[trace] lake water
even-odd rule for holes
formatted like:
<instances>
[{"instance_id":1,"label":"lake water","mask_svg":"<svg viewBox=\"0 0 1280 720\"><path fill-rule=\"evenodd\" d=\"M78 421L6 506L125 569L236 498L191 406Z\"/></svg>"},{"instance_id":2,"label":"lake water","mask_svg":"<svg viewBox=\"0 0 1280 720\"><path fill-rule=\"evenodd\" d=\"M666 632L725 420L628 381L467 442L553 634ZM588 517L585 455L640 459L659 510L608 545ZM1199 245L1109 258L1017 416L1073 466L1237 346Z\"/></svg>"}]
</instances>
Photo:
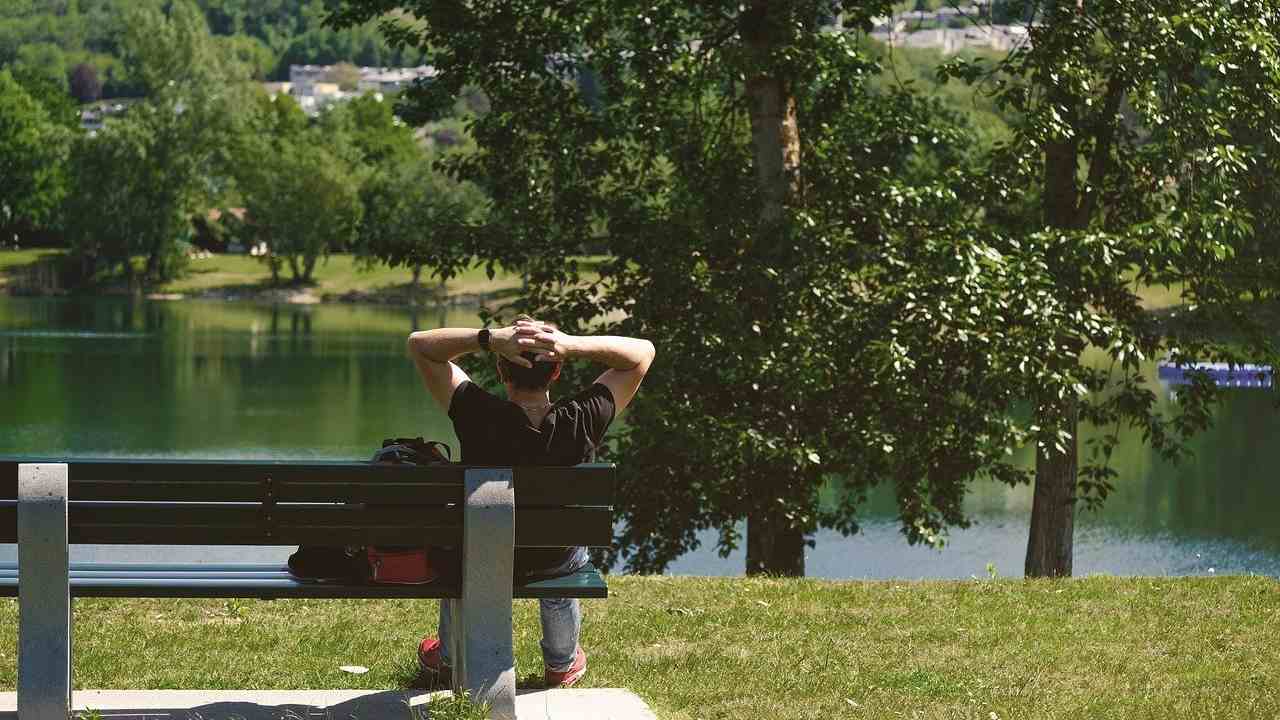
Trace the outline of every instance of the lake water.
<instances>
[{"instance_id":1,"label":"lake water","mask_svg":"<svg viewBox=\"0 0 1280 720\"><path fill-rule=\"evenodd\" d=\"M417 435L454 441L447 417L431 403L404 354L404 336L412 330L450 324L475 325L475 310L454 308L429 310L347 306L273 306L224 302L0 297L0 455L75 457L287 458L366 459L385 437ZM1196 439L1193 459L1171 467L1130 436L1114 454L1119 486L1100 513L1081 512L1077 522L1075 572L1156 575L1252 573L1280 576L1280 442L1280 421L1269 389L1232 390L1216 413L1216 426ZM985 578L990 563L1001 576L1021 575L1031 500L1030 488L982 484L966 501L976 525L952 532L944 550L907 546L895 522L892 494L874 493L863 512L863 532L850 538L820 532L806 562L809 575L830 578ZM704 575L741 574L743 554L721 559L714 550L714 535L706 534L705 546L677 560L670 573ZM170 559L283 559L287 548L190 548L162 551ZM156 556L155 548L116 548L139 560ZM76 547L77 559L97 558L100 548ZM1167 405L1171 390L1152 379L1152 386ZM14 546L0 546L0 560L13 560Z\"/></svg>"}]
</instances>

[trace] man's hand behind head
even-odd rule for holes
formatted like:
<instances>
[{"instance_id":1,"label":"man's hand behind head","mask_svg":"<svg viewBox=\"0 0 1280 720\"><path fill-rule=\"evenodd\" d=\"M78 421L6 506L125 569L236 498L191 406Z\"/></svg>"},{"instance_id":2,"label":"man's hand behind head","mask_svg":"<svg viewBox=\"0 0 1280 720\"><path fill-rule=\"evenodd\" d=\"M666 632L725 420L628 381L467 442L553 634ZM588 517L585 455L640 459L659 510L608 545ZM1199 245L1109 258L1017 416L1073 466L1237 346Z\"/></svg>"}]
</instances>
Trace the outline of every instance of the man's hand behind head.
<instances>
[{"instance_id":1,"label":"man's hand behind head","mask_svg":"<svg viewBox=\"0 0 1280 720\"><path fill-rule=\"evenodd\" d=\"M517 342L522 350L536 352L538 362L559 362L572 357L574 337L561 331L553 325L534 320L521 320L516 323Z\"/></svg>"}]
</instances>

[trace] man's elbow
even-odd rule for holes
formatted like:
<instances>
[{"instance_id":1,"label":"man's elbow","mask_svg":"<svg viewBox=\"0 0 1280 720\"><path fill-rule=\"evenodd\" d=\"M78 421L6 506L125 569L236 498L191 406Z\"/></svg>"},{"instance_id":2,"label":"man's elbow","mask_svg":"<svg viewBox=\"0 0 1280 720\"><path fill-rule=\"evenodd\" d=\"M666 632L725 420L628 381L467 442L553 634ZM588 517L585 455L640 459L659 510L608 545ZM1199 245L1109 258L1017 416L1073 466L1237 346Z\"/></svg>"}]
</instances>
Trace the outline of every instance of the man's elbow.
<instances>
[{"instance_id":1,"label":"man's elbow","mask_svg":"<svg viewBox=\"0 0 1280 720\"><path fill-rule=\"evenodd\" d=\"M646 372L652 363L656 356L656 349L652 342L648 340L642 340L644 348L643 359L640 365L642 372Z\"/></svg>"},{"instance_id":2,"label":"man's elbow","mask_svg":"<svg viewBox=\"0 0 1280 720\"><path fill-rule=\"evenodd\" d=\"M426 356L427 347L430 341L428 336L431 331L415 331L408 335L406 342L406 352L409 357L414 358Z\"/></svg>"}]
</instances>

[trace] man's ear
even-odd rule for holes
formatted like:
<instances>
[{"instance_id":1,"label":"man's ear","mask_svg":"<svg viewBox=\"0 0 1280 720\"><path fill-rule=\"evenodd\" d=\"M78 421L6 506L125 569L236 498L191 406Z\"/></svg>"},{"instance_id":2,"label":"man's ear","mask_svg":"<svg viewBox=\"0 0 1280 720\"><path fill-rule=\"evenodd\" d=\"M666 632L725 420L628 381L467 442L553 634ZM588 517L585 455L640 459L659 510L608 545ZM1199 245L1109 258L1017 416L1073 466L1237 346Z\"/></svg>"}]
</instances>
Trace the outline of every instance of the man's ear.
<instances>
[{"instance_id":1,"label":"man's ear","mask_svg":"<svg viewBox=\"0 0 1280 720\"><path fill-rule=\"evenodd\" d=\"M495 361L496 369L497 376L500 382L505 384L507 381L506 377L504 376L502 364L500 356L495 357Z\"/></svg>"},{"instance_id":2,"label":"man's ear","mask_svg":"<svg viewBox=\"0 0 1280 720\"><path fill-rule=\"evenodd\" d=\"M563 367L563 363L556 363L555 368L552 374L549 379L548 384L555 382L560 377L561 371Z\"/></svg>"}]
</instances>

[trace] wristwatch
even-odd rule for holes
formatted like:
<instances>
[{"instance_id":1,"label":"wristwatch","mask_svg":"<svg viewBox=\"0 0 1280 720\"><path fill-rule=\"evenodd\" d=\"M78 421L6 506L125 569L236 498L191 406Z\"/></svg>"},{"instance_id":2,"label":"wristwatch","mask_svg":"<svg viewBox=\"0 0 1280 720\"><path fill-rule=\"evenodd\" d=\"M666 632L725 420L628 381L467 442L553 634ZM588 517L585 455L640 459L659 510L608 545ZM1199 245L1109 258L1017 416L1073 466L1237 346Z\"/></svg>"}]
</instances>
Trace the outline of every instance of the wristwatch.
<instances>
[{"instance_id":1,"label":"wristwatch","mask_svg":"<svg viewBox=\"0 0 1280 720\"><path fill-rule=\"evenodd\" d=\"M478 339L478 343L481 349L486 352L491 352L490 343L490 331L487 327L483 329L479 330L477 338Z\"/></svg>"}]
</instances>

